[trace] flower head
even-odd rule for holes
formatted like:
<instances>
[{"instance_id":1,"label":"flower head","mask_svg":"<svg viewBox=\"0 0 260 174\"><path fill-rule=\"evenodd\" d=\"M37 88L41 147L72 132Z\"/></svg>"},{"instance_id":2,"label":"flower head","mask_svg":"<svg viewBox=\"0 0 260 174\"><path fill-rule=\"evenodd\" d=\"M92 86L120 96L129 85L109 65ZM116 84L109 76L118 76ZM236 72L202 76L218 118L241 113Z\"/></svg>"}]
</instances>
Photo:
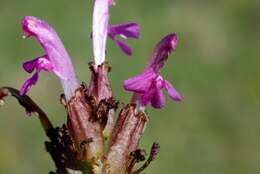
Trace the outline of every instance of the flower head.
<instances>
[{"instance_id":1,"label":"flower head","mask_svg":"<svg viewBox=\"0 0 260 174\"><path fill-rule=\"evenodd\" d=\"M26 94L33 85L35 85L39 78L39 74L42 70L55 73L61 81L65 94L68 99L73 95L75 90L78 86L78 84L74 69L69 56L60 39L58 35L52 27L48 25L48 23L35 17L31 16L26 16L22 21L22 27L26 37L30 37L32 36L36 38L43 48L45 52L45 55L41 56L29 61L26 61L23 65L24 70L30 73L35 72L23 85L20 91L21 95Z\"/></svg>"},{"instance_id":2,"label":"flower head","mask_svg":"<svg viewBox=\"0 0 260 174\"><path fill-rule=\"evenodd\" d=\"M142 104L145 105L151 104L154 108L162 108L165 104L165 99L163 94L162 89L166 89L170 97L175 101L181 101L182 97L172 85L160 75L160 71L164 65L170 54L175 50L177 45L178 39L177 35L175 33L171 33L162 39L156 46L153 54L150 60L143 73L137 76L131 78L125 81L124 82L124 88L129 91L132 91L138 94L139 99Z\"/></svg>"},{"instance_id":3,"label":"flower head","mask_svg":"<svg viewBox=\"0 0 260 174\"><path fill-rule=\"evenodd\" d=\"M109 26L109 6L111 5L115 5L115 2L112 0L95 0L94 10L93 15L93 22L92 31L91 35L93 40L93 46L95 63L100 66L105 60L106 43L107 37L108 36L120 47L122 51L128 55L132 55L132 51L130 47L124 42L120 40L119 40L117 36L121 36L125 39L130 38L138 39L139 37L140 32L140 28L138 24L134 23L130 23L113 25Z\"/></svg>"}]
</instances>

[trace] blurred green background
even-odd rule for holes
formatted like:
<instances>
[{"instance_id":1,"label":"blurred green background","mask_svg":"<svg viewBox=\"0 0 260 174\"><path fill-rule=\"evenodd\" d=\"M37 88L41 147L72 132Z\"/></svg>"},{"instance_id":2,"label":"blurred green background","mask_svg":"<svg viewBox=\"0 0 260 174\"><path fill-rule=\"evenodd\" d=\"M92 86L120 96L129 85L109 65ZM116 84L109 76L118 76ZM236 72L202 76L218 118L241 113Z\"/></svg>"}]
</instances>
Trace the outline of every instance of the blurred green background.
<instances>
[{"instance_id":1,"label":"blurred green background","mask_svg":"<svg viewBox=\"0 0 260 174\"><path fill-rule=\"evenodd\" d=\"M155 44L165 35L174 31L178 33L180 40L176 53L170 57L162 73L165 78L172 82L186 99L181 103L174 103L167 98L167 105L159 111L149 107L148 111L151 119L141 143L141 147L149 149L153 141L159 141L161 145L161 151L158 159L146 170L147 174L169 173L188 174L260 174L260 140L258 132L260 132L260 75L260 33L260 0L221 0L217 1L205 0L162 0L158 1L144 0L134 0L124 1L116 0L117 6L111 8L111 24L135 21L142 26L141 37L138 41L127 40L134 50L133 58L126 57L113 42L109 40L107 48L107 56L114 67L110 75L116 98L125 102L129 101L131 94L124 91L122 87L122 81L141 72L149 57ZM0 0L0 86L9 86L20 88L23 82L29 75L22 70L22 62L31 58L42 55L43 51L37 42L33 39L22 40L20 21L24 15L34 15L46 20L57 30L71 56L80 80L88 82L90 76L87 63L92 60L93 54L89 35L91 31L92 11L93 0ZM45 151L43 141L47 140L36 117L28 118L14 99L6 99L6 106L0 108L0 174L14 173L25 174L31 173L46 174L55 167L49 156ZM59 104L59 96L62 90L57 78L53 74L43 73L37 86L32 89L29 94L49 115L55 125L61 125L66 120L64 108Z\"/></svg>"}]
</instances>

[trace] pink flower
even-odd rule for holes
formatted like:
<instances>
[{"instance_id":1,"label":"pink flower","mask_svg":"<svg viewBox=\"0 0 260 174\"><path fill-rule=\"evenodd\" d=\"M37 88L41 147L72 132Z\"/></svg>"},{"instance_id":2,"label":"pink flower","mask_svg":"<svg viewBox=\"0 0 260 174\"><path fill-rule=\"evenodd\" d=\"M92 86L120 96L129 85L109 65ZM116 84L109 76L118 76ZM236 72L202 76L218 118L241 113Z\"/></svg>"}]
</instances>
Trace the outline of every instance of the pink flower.
<instances>
[{"instance_id":1,"label":"pink flower","mask_svg":"<svg viewBox=\"0 0 260 174\"><path fill-rule=\"evenodd\" d=\"M127 24L122 24L112 25L110 26L108 31L108 35L121 49L124 53L128 55L132 55L132 51L131 47L130 47L123 41L118 39L118 36L122 37L124 39L132 38L134 39L138 39L140 34L140 26L136 23L125 23Z\"/></svg>"},{"instance_id":2,"label":"pink flower","mask_svg":"<svg viewBox=\"0 0 260 174\"><path fill-rule=\"evenodd\" d=\"M27 93L31 87L37 83L39 75L42 70L55 73L60 80L64 89L65 95L67 99L74 95L75 89L79 86L74 69L69 56L60 39L58 35L52 27L48 25L48 23L35 17L31 16L26 16L22 21L22 27L26 37L30 37L32 36L36 38L43 48L45 52L45 55L36 58L28 61L23 64L23 69L29 73L35 72L23 85L20 91L20 94L23 95Z\"/></svg>"},{"instance_id":3,"label":"pink flower","mask_svg":"<svg viewBox=\"0 0 260 174\"><path fill-rule=\"evenodd\" d=\"M120 47L122 51L128 55L132 55L132 51L131 49L126 43L121 40L119 40L117 36L121 36L125 39L129 38L138 39L139 37L140 32L140 28L138 24L134 23L119 24L115 25L109 26L109 6L115 4L114 1L110 0L95 0L95 2L93 16L92 34L91 34L93 41L93 46L95 63L98 65L102 64L105 60L106 43L107 37L108 36Z\"/></svg>"},{"instance_id":4,"label":"pink flower","mask_svg":"<svg viewBox=\"0 0 260 174\"><path fill-rule=\"evenodd\" d=\"M165 99L163 94L162 89L166 89L166 90L173 101L181 101L183 98L171 84L171 83L166 80L160 75L160 71L163 67L170 54L175 50L177 45L178 39L177 35L175 33L171 33L162 39L156 46L153 54L150 60L143 73L137 76L131 78L125 81L124 82L124 87L126 90L134 92L138 94L140 102L144 105L151 104L155 108L162 108L165 104Z\"/></svg>"}]
</instances>

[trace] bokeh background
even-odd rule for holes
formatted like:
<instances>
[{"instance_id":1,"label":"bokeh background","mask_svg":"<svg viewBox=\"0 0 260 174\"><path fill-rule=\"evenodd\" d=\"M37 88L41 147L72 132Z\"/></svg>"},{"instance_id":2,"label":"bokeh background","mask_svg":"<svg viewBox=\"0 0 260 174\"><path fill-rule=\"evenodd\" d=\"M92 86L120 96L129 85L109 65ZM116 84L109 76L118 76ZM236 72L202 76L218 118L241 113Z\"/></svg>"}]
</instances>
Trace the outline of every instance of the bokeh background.
<instances>
[{"instance_id":1,"label":"bokeh background","mask_svg":"<svg viewBox=\"0 0 260 174\"><path fill-rule=\"evenodd\" d=\"M178 33L180 40L176 53L170 57L162 73L165 78L172 82L186 99L180 103L174 103L167 98L167 105L159 111L149 107L148 111L151 119L141 143L141 147L149 149L153 141L159 141L161 145L161 151L158 159L146 170L147 174L169 173L188 174L260 174L260 168L260 78L260 33L260 0L221 0L217 1L205 0L162 0L158 1L142 0L121 1L117 0L117 6L111 8L111 24L135 21L142 26L141 37L138 41L128 40L134 50L134 55L130 58L124 55L112 41L108 40L107 56L114 68L110 75L115 96L118 100L128 102L131 94L124 91L122 87L122 81L141 72L149 57L155 44L165 35L174 31ZM92 45L88 35L91 31L92 11L93 0L0 0L0 86L10 86L19 88L28 76L22 69L22 62L42 54L42 49L34 39L22 39L20 21L24 15L34 15L48 21L58 32L71 56L80 80L88 82L90 76L88 68L88 62L93 60ZM31 173L44 174L55 168L49 156L45 151L43 142L47 140L36 117L26 117L24 111L14 99L6 99L6 106L0 108L0 174L14 173L25 174ZM66 120L64 108L59 104L59 95L63 92L57 79L53 74L43 73L37 86L32 89L29 94L49 115L55 125L61 125Z\"/></svg>"}]
</instances>

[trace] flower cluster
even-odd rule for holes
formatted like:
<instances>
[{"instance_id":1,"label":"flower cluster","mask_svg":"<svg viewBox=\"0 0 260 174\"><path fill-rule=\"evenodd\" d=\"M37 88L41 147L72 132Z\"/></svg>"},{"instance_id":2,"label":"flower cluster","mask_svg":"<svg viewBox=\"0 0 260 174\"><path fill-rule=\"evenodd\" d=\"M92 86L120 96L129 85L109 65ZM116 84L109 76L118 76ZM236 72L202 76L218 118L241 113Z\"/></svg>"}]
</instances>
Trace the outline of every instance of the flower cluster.
<instances>
[{"instance_id":1,"label":"flower cluster","mask_svg":"<svg viewBox=\"0 0 260 174\"><path fill-rule=\"evenodd\" d=\"M6 87L0 88L0 103L2 103L2 99L10 94L17 98L22 106L24 106L28 113L36 112L51 142L46 142L46 149L51 155L56 165L57 169L56 173L83 173L88 172L94 174L137 174L143 171L157 155L159 151L159 147L158 143L154 143L151 150L150 156L140 169L134 170L135 164L141 161L145 160L145 151L139 148L139 143L149 119L148 115L145 111L145 106L150 105L155 108L162 108L165 104L163 89L165 89L173 100L178 102L182 100L183 98L172 85L171 83L163 78L160 72L170 55L175 51L178 41L178 37L176 33L171 33L165 36L155 47L152 55L148 63L141 74L124 81L123 85L125 90L133 92L133 97L130 103L124 106L121 110L116 121L115 120L116 109L118 108L118 101L114 99L108 75L111 70L111 66L105 61L106 55L106 43L107 37L113 40L126 55L130 56L133 52L131 48L123 39L138 39L140 35L140 28L139 24L133 22L120 24L109 25L109 7L116 4L113 0L95 0L94 7L91 37L93 44L94 63L90 63L91 79L88 84L80 84L75 73L71 59L56 31L46 22L36 17L30 16L23 17L22 26L25 38L31 37L35 37L44 50L44 55L35 58L24 62L23 67L26 72L34 74L25 81L19 92L12 88ZM64 95L61 95L61 103L64 105L68 115L67 123L60 128L54 128L45 113L26 95L33 85L36 85L42 71L54 73L59 79L64 90ZM108 151L105 150L105 146L106 140L109 140Z\"/></svg>"}]
</instances>

